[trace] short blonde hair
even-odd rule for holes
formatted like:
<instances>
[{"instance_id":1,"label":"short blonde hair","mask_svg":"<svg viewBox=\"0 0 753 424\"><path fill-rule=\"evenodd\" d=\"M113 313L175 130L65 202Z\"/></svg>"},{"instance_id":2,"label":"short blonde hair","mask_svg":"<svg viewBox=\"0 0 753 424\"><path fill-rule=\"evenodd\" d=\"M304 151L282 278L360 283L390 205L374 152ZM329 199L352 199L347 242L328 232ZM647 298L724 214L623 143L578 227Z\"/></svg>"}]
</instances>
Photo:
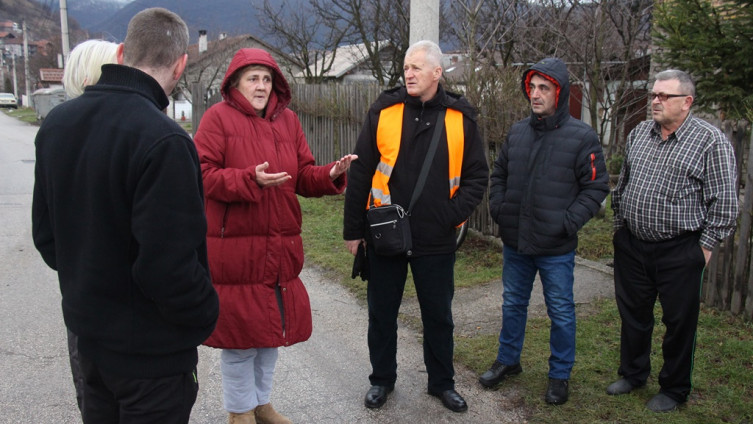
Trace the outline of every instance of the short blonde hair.
<instances>
[{"instance_id":1,"label":"short blonde hair","mask_svg":"<svg viewBox=\"0 0 753 424\"><path fill-rule=\"evenodd\" d=\"M88 40L77 45L70 53L64 69L63 82L66 93L69 98L74 98L79 96L83 93L85 86L96 84L101 75L101 66L104 64L117 63L117 52L118 44L102 40Z\"/></svg>"}]
</instances>

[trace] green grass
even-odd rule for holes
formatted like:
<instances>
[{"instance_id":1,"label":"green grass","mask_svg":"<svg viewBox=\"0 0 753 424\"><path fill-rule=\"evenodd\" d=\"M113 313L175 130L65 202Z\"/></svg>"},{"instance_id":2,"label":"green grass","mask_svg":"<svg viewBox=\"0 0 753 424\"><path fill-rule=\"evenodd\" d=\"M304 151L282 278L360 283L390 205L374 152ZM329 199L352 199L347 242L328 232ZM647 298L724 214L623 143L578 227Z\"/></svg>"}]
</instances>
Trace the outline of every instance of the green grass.
<instances>
[{"instance_id":1,"label":"green grass","mask_svg":"<svg viewBox=\"0 0 753 424\"><path fill-rule=\"evenodd\" d=\"M618 378L615 370L619 362L619 317L614 300L603 300L594 303L585 315L579 312L577 339L576 363L571 377L570 402L554 408L543 402L547 379L549 348L548 342L549 322L546 318L529 318L521 363L525 373L505 381L499 391L505 391L513 388L522 395L520 399L509 399L516 404L524 404L530 411L529 423L617 423L630 424L649 423L686 424L730 423L743 424L753 422L753 408L749 405L753 393L753 325L710 308L702 308L697 339L693 378L694 388L689 400L677 413L656 414L647 410L644 404L658 392L657 374L662 364L661 341L665 328L660 322L660 307L656 309L657 325L655 331L651 358L653 371L646 387L624 396L610 396L605 393L605 387ZM480 374L496 355L498 343L496 335L458 339L456 343L456 359Z\"/></svg>"},{"instance_id":2,"label":"green grass","mask_svg":"<svg viewBox=\"0 0 753 424\"><path fill-rule=\"evenodd\" d=\"M22 107L18 109L2 109L8 116L14 117L24 122L32 124L38 124L36 112L34 109L26 107Z\"/></svg>"},{"instance_id":3,"label":"green grass","mask_svg":"<svg viewBox=\"0 0 753 424\"><path fill-rule=\"evenodd\" d=\"M528 412L528 423L606 423L637 424L641 423L694 424L722 423L753 424L753 324L714 309L703 307L700 314L693 377L694 389L688 402L679 412L656 414L646 410L645 403L658 391L657 374L662 365L661 342L665 329L660 320L661 312L657 305L652 358L652 374L646 387L624 396L607 396L605 388L618 377L616 371L619 361L619 316L613 299L577 306L578 321L576 363L571 377L570 402L556 407L548 406L543 399L547 381L549 349L549 322L547 318L529 317L522 359L523 373L506 381L499 390L501 407L524 407ZM342 239L343 196L332 196L320 199L300 199L303 212L303 235L307 263L321 268L334 280L347 286L362 300L365 296L366 282L350 279L352 257L345 248ZM461 287L498 279L501 273L501 250L498 244L471 235L457 253L456 286ZM496 355L498 343L496 334L470 337L456 337L455 360L480 374L487 368ZM611 259L611 213L607 207L606 217L592 219L580 233L579 255L594 260ZM413 295L412 286L407 284L406 295Z\"/></svg>"},{"instance_id":4,"label":"green grass","mask_svg":"<svg viewBox=\"0 0 753 424\"><path fill-rule=\"evenodd\" d=\"M602 261L613 257L613 247L612 243L613 227L613 214L610 206L607 207L603 216L597 216L591 219L578 233L579 239L579 243L575 253L583 258L595 261ZM607 206L610 205L611 195L606 198Z\"/></svg>"},{"instance_id":5,"label":"green grass","mask_svg":"<svg viewBox=\"0 0 753 424\"><path fill-rule=\"evenodd\" d=\"M302 233L307 262L321 268L333 278L339 280L346 286L360 299L365 299L366 283L359 278L350 279L353 261L353 257L345 247L342 235L342 216L344 195L313 199L299 198L303 216L303 226ZM470 233L456 255L456 287L464 287L497 279L501 274L501 249L484 239ZM415 296L415 291L410 274L406 287L406 296Z\"/></svg>"}]
</instances>

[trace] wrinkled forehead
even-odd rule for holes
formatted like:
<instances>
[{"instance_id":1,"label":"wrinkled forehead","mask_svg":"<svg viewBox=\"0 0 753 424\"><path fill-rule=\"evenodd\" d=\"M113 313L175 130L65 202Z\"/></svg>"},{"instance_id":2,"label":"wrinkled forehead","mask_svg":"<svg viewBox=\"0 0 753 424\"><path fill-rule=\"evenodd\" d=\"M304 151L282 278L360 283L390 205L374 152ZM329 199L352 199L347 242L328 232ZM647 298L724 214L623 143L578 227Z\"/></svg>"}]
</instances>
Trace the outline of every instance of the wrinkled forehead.
<instances>
[{"instance_id":1,"label":"wrinkled forehead","mask_svg":"<svg viewBox=\"0 0 753 424\"><path fill-rule=\"evenodd\" d=\"M680 85L679 80L675 79L670 79L668 80L655 80L653 87L653 92L657 93L676 94L684 94L678 92Z\"/></svg>"},{"instance_id":2,"label":"wrinkled forehead","mask_svg":"<svg viewBox=\"0 0 753 424\"><path fill-rule=\"evenodd\" d=\"M530 79L530 83L536 86L543 85L549 86L550 88L554 88L555 84L551 81L548 79L537 73L533 73Z\"/></svg>"},{"instance_id":3,"label":"wrinkled forehead","mask_svg":"<svg viewBox=\"0 0 753 424\"><path fill-rule=\"evenodd\" d=\"M433 65L429 62L427 56L426 51L420 49L412 52L404 58L404 63L405 67L410 67L431 68L438 67L440 64Z\"/></svg>"},{"instance_id":4,"label":"wrinkled forehead","mask_svg":"<svg viewBox=\"0 0 753 424\"><path fill-rule=\"evenodd\" d=\"M255 74L260 75L265 75L272 76L272 70L266 66L260 65L251 65L244 68L242 72L243 75Z\"/></svg>"}]
</instances>

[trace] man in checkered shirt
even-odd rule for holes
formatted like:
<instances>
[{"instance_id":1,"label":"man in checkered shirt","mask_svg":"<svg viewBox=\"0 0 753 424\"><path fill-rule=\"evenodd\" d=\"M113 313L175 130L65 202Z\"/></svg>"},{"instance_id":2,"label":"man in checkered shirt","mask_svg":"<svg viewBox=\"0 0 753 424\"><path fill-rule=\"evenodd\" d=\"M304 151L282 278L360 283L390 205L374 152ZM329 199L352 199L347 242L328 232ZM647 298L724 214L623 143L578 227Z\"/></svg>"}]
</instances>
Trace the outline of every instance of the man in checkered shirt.
<instances>
[{"instance_id":1,"label":"man in checkered shirt","mask_svg":"<svg viewBox=\"0 0 753 424\"><path fill-rule=\"evenodd\" d=\"M672 411L686 401L692 387L693 356L699 309L702 274L715 246L734 231L738 210L735 157L731 144L719 129L696 117L690 111L695 95L695 85L687 73L675 69L657 73L650 97L652 120L642 122L628 136L624 164L612 197L615 223L614 246L614 273L617 304L622 318L619 379L607 388L607 394L622 395L644 385L650 373L650 356L654 316L653 311L657 295L661 304L666 331L662 347L664 363L658 377L661 391L646 403L649 409L656 412Z\"/></svg>"}]
</instances>

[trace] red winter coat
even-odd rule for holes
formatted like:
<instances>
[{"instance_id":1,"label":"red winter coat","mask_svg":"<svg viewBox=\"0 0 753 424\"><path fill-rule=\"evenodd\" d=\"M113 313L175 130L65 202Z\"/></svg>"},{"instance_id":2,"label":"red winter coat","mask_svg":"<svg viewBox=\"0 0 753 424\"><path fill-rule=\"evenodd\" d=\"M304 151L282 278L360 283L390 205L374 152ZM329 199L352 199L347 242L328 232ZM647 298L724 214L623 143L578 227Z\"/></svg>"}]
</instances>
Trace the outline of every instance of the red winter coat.
<instances>
[{"instance_id":1,"label":"red winter coat","mask_svg":"<svg viewBox=\"0 0 753 424\"><path fill-rule=\"evenodd\" d=\"M301 211L296 195L314 197L342 192L345 186L345 173L333 182L328 175L332 164L316 167L296 113L287 108L291 98L289 86L272 56L261 49L241 49L235 55L226 73L221 90L224 101L211 107L203 116L195 138L204 181L208 227L207 238L210 270L214 286L220 298L220 313L216 328L205 344L212 347L235 349L288 346L309 339L312 330L311 311L307 292L299 277L304 259L301 236ZM273 87L264 117L258 116L251 105L241 93L230 85L232 74L250 64L264 65L273 72ZM287 172L293 179L282 185L263 189L255 182L255 166L269 162L267 173Z\"/></svg>"}]
</instances>

